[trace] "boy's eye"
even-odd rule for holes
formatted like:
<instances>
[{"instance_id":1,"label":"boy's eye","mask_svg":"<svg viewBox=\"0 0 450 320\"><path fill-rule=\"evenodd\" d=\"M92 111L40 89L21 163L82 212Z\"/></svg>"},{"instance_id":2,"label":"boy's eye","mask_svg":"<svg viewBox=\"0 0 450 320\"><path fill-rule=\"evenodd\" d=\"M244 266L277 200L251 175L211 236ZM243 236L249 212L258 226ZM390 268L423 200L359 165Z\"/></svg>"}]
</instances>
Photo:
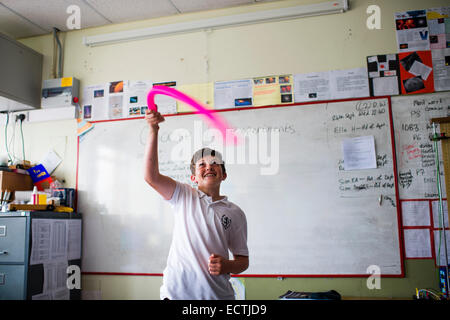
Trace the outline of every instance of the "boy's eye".
<instances>
[{"instance_id":1,"label":"boy's eye","mask_svg":"<svg viewBox=\"0 0 450 320\"><path fill-rule=\"evenodd\" d=\"M208 163L211 166L217 166L220 164L216 161L218 160L211 160L210 162L206 161L201 162L196 165L198 168L202 168L206 166Z\"/></svg>"}]
</instances>

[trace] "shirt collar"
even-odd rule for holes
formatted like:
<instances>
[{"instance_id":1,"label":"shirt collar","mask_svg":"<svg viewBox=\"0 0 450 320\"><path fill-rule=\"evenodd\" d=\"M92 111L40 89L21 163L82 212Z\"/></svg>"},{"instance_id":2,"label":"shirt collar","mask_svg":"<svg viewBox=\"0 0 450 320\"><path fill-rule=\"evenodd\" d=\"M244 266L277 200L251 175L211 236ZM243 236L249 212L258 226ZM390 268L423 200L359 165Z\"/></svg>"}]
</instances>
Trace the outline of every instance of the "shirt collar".
<instances>
[{"instance_id":1,"label":"shirt collar","mask_svg":"<svg viewBox=\"0 0 450 320\"><path fill-rule=\"evenodd\" d=\"M199 192L199 196L201 199L204 198L210 203L225 202L229 201L228 200L227 196L223 196L225 197L221 199L213 202L212 199L213 198L207 195L207 194L202 191L198 189L197 190L198 194Z\"/></svg>"}]
</instances>

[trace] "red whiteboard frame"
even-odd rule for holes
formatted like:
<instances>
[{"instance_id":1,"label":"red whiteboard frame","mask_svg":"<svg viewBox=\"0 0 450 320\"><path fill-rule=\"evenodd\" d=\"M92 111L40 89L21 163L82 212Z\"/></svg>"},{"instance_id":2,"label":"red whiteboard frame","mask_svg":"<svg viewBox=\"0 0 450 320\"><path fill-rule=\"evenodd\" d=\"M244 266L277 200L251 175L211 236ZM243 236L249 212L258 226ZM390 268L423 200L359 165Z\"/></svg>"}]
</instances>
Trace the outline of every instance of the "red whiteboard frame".
<instances>
[{"instance_id":1,"label":"red whiteboard frame","mask_svg":"<svg viewBox=\"0 0 450 320\"><path fill-rule=\"evenodd\" d=\"M381 274L380 277L385 278L405 278L405 267L404 262L405 258L403 232L402 227L401 210L398 187L398 176L393 121L391 100L391 96L378 96L376 97L367 97L316 101L287 104L282 104L263 106L249 107L231 108L211 111L218 112L226 112L244 110L272 108L280 108L293 107L306 105L323 104L350 101L358 101L380 99L387 99L388 103L392 153L395 189L397 213L398 236L399 242L400 262L401 274ZM369 273L367 274L314 274L310 275L304 274L242 274L232 275L232 277L271 278L365 278L373 275ZM85 275L103 275L138 276L163 276L163 273L131 273L109 272L81 272ZM75 211L77 207L78 176L79 154L79 138L78 136L77 143L76 187L75 202ZM114 119L91 121L91 123L95 123L144 119L142 115L141 117L126 118ZM185 112L182 113L162 115L165 117L191 115L197 112Z\"/></svg>"}]
</instances>

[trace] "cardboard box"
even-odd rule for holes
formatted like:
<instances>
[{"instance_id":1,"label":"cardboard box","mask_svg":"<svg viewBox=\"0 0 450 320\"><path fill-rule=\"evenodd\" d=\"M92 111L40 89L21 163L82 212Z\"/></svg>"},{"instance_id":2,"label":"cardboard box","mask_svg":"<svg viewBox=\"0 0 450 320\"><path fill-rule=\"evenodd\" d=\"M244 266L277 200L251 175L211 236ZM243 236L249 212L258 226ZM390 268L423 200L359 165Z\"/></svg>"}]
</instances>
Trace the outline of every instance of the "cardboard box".
<instances>
[{"instance_id":1,"label":"cardboard box","mask_svg":"<svg viewBox=\"0 0 450 320\"><path fill-rule=\"evenodd\" d=\"M33 190L33 183L31 178L29 175L13 172L4 171L0 171L0 189L3 191L7 190L12 191L26 191ZM14 200L12 192L10 200Z\"/></svg>"}]
</instances>

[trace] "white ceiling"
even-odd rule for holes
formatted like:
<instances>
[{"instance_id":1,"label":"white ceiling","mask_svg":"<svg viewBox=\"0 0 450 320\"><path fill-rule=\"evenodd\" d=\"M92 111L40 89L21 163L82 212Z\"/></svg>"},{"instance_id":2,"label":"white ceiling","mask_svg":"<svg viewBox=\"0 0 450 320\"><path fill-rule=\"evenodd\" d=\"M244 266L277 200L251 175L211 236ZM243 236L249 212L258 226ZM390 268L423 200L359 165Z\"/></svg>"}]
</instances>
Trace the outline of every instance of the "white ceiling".
<instances>
[{"instance_id":1,"label":"white ceiling","mask_svg":"<svg viewBox=\"0 0 450 320\"><path fill-rule=\"evenodd\" d=\"M22 38L51 33L54 26L62 31L69 31L65 23L71 14L65 11L71 5L77 5L80 9L81 29L86 28L133 21L148 19L185 13L224 8L243 5L249 5L259 2L272 2L280 0L0 0L0 32L14 38Z\"/></svg>"}]
</instances>

